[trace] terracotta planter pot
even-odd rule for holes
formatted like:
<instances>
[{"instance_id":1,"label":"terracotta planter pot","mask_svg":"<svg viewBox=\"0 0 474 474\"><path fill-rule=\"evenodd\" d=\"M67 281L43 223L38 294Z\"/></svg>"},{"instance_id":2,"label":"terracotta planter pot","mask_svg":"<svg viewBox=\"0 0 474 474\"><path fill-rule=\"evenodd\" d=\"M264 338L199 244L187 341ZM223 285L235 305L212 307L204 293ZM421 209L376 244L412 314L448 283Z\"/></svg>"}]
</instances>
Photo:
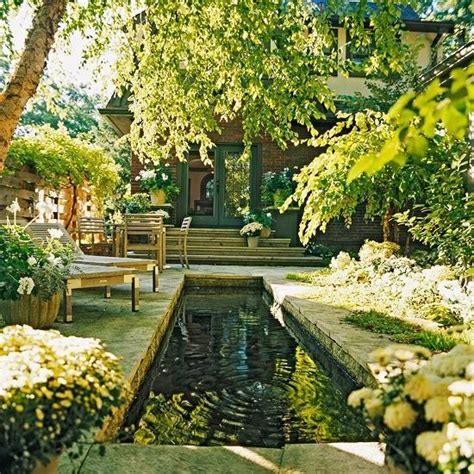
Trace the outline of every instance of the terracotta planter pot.
<instances>
[{"instance_id":1,"label":"terracotta planter pot","mask_svg":"<svg viewBox=\"0 0 474 474\"><path fill-rule=\"evenodd\" d=\"M248 248L257 248L258 246L259 240L259 236L251 236L247 237L247 242Z\"/></svg>"},{"instance_id":2,"label":"terracotta planter pot","mask_svg":"<svg viewBox=\"0 0 474 474\"><path fill-rule=\"evenodd\" d=\"M269 238L271 235L271 228L265 227L261 230L260 235L260 237L263 238Z\"/></svg>"},{"instance_id":3,"label":"terracotta planter pot","mask_svg":"<svg viewBox=\"0 0 474 474\"><path fill-rule=\"evenodd\" d=\"M166 194L164 190L160 189L158 189L150 191L150 196L152 205L156 206L161 205L166 203Z\"/></svg>"},{"instance_id":4,"label":"terracotta planter pot","mask_svg":"<svg viewBox=\"0 0 474 474\"><path fill-rule=\"evenodd\" d=\"M57 293L49 300L43 300L34 295L21 295L18 300L0 300L0 310L7 324L25 324L37 329L47 328L50 327L58 315L61 298L61 293Z\"/></svg>"},{"instance_id":5,"label":"terracotta planter pot","mask_svg":"<svg viewBox=\"0 0 474 474\"><path fill-rule=\"evenodd\" d=\"M59 460L59 456L54 456L50 458L50 462L46 465L43 464L38 461L36 467L33 469L32 474L56 474L58 470Z\"/></svg>"}]
</instances>

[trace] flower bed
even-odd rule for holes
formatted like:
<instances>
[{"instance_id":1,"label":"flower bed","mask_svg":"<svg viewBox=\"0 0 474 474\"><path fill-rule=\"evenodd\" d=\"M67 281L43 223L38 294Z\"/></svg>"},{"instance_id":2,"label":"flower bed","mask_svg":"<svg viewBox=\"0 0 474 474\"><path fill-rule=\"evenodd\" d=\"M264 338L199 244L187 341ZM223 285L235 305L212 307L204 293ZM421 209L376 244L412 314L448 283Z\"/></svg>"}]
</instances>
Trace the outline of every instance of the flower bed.
<instances>
[{"instance_id":1,"label":"flower bed","mask_svg":"<svg viewBox=\"0 0 474 474\"><path fill-rule=\"evenodd\" d=\"M312 283L311 298L327 304L343 307L366 314L371 311L375 321L377 312L388 317L402 319L412 324L415 330L430 330L453 339L452 346L457 338L472 339L472 329L474 318L474 282L463 282L459 270L445 265L436 265L424 268L413 259L398 255L400 246L391 242L379 243L368 241L360 248L358 261L345 252L340 252L338 256L332 259L328 269L309 274L288 275L292 278ZM357 325L357 318L353 318L351 322ZM443 351L447 347L443 345L439 348Z\"/></svg>"}]
</instances>

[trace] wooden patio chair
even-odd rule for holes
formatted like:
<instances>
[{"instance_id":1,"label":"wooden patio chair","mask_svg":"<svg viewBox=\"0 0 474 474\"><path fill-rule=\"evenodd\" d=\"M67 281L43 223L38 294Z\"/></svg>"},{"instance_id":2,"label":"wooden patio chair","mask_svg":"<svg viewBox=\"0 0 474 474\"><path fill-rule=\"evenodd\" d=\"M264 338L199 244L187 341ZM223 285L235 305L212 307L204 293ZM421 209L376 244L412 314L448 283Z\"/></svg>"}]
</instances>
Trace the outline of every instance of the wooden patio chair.
<instances>
[{"instance_id":1,"label":"wooden patio chair","mask_svg":"<svg viewBox=\"0 0 474 474\"><path fill-rule=\"evenodd\" d=\"M187 246L187 240L191 223L192 221L192 217L187 217L183 219L180 229L178 244L179 253L180 261L182 267L190 268L188 259Z\"/></svg>"},{"instance_id":2,"label":"wooden patio chair","mask_svg":"<svg viewBox=\"0 0 474 474\"><path fill-rule=\"evenodd\" d=\"M139 310L139 290L140 288L139 279L132 269L119 268L111 266L103 266L83 264L73 264L70 275L66 282L66 287L64 293L63 318L63 322L72 322L73 318L72 311L72 291L76 289L104 287L105 291L104 295L106 299L111 297L111 286L119 284L131 283L131 295L132 311L135 312Z\"/></svg>"},{"instance_id":3,"label":"wooden patio chair","mask_svg":"<svg viewBox=\"0 0 474 474\"><path fill-rule=\"evenodd\" d=\"M125 214L124 219L123 248L123 256L126 257L129 251L145 252L152 256L158 263L159 270L162 271L165 265L165 257L166 253L165 244L165 229L163 223L163 217L155 214Z\"/></svg>"},{"instance_id":4,"label":"wooden patio chair","mask_svg":"<svg viewBox=\"0 0 474 474\"><path fill-rule=\"evenodd\" d=\"M78 243L80 247L85 253L95 255L97 254L102 255L112 255L113 248L113 244L107 237L105 220L101 218L80 217L77 222L78 224ZM85 238L90 236L91 242L86 242Z\"/></svg>"},{"instance_id":5,"label":"wooden patio chair","mask_svg":"<svg viewBox=\"0 0 474 474\"><path fill-rule=\"evenodd\" d=\"M156 260L139 258L129 258L101 256L87 255L83 252L63 225L58 223L33 223L25 227L30 236L41 244L49 237L48 229L54 228L62 231L63 234L59 240L64 244L70 244L75 248L76 252L74 263L82 265L92 265L104 267L116 267L134 270L138 272L143 271L152 271L152 283L153 291L156 292L159 290L159 283L158 264Z\"/></svg>"}]
</instances>

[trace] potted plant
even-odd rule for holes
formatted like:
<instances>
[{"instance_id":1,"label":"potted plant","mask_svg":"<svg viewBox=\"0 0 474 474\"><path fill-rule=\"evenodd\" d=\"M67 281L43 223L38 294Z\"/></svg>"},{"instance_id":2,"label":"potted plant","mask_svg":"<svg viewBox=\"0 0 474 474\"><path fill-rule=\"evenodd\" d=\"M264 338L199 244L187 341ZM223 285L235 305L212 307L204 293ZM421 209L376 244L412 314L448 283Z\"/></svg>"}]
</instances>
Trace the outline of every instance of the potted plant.
<instances>
[{"instance_id":1,"label":"potted plant","mask_svg":"<svg viewBox=\"0 0 474 474\"><path fill-rule=\"evenodd\" d=\"M247 237L247 244L249 248L257 248L259 240L260 233L263 228L262 224L256 222L252 222L243 226L240 232L241 236Z\"/></svg>"},{"instance_id":2,"label":"potted plant","mask_svg":"<svg viewBox=\"0 0 474 474\"><path fill-rule=\"evenodd\" d=\"M272 220L272 215L269 211L267 213L260 209L256 210L257 211L247 213L244 217L244 223L247 224L254 222L260 223L263 227L260 233L260 238L269 238L271 234L271 229L273 218Z\"/></svg>"},{"instance_id":3,"label":"potted plant","mask_svg":"<svg viewBox=\"0 0 474 474\"><path fill-rule=\"evenodd\" d=\"M44 246L37 246L22 227L11 225L2 225L0 229L0 312L7 324L28 324L36 328L50 327L56 318L58 313L61 297L74 255L73 246L61 244L60 239L62 233L59 229L49 229L49 235Z\"/></svg>"},{"instance_id":4,"label":"potted plant","mask_svg":"<svg viewBox=\"0 0 474 474\"><path fill-rule=\"evenodd\" d=\"M380 437L386 444L386 464L392 472L405 473L455 473L468 472L473 460L474 440L473 398L474 390L474 346L460 344L447 353L436 354L429 360L430 352L423 347L402 345L393 345L377 350L371 355L372 367L379 383L378 389L364 388L351 393L347 402L362 412Z\"/></svg>"},{"instance_id":5,"label":"potted plant","mask_svg":"<svg viewBox=\"0 0 474 474\"><path fill-rule=\"evenodd\" d=\"M267 206L281 207L286 200L296 189L296 183L293 179L293 176L300 170L296 166L292 168L287 167L278 172L268 172L263 175L261 192L262 202Z\"/></svg>"},{"instance_id":6,"label":"potted plant","mask_svg":"<svg viewBox=\"0 0 474 474\"><path fill-rule=\"evenodd\" d=\"M93 428L100 428L112 409L123 404L127 396L127 390L117 358L106 351L100 340L63 336L57 331L36 330L26 326L9 326L0 331L0 364L2 371L0 382L0 462L2 472L23 473L56 472L59 455L81 439L85 439Z\"/></svg>"},{"instance_id":7,"label":"potted plant","mask_svg":"<svg viewBox=\"0 0 474 474\"><path fill-rule=\"evenodd\" d=\"M140 171L138 176L135 179L140 182L141 189L150 193L151 202L154 206L165 204L169 200L173 199L178 193L179 189L173 181L171 171L171 167L167 164L163 165L159 164L152 169L144 169Z\"/></svg>"}]
</instances>

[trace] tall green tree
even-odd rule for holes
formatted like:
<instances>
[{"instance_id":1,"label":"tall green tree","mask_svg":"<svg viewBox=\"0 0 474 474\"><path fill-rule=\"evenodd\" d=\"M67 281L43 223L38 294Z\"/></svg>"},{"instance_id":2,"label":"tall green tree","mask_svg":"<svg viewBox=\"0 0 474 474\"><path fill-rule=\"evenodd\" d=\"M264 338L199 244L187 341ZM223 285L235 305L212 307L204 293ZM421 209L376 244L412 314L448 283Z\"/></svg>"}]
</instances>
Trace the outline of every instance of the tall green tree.
<instances>
[{"instance_id":1,"label":"tall green tree","mask_svg":"<svg viewBox=\"0 0 474 474\"><path fill-rule=\"evenodd\" d=\"M107 46L116 45L119 57L117 85L131 90L131 109L135 117L131 136L133 145L140 154L158 158L172 154L182 158L191 143L200 145L202 158L207 156L206 150L212 146L208 133L220 131L223 123L238 117L242 119L245 145L249 148L252 139L265 132L282 148L301 139L291 127L295 122L305 126L309 134L315 135L314 120L322 117L325 110L334 110L334 93L327 87L326 78L336 69L346 70L350 66L336 57L331 30L335 18L349 29L353 42L359 45L375 44L375 49L366 71L399 69L406 47L401 38L400 7L410 0L375 0L376 9L369 9L365 0L356 3L337 0L328 0L323 10L318 2L304 0L193 0L137 0L133 7L143 8L147 13L133 17L129 0L74 2L66 0L7 0L0 5L0 20L4 20L9 12L28 2L33 8L33 22L26 39L25 46L11 75L0 94L0 167L1 171L13 133L26 104L36 91L48 57L58 32L65 36L78 29L93 37L89 54L97 54ZM370 11L371 34L364 29ZM121 34L128 37L120 42Z\"/></svg>"}]
</instances>

